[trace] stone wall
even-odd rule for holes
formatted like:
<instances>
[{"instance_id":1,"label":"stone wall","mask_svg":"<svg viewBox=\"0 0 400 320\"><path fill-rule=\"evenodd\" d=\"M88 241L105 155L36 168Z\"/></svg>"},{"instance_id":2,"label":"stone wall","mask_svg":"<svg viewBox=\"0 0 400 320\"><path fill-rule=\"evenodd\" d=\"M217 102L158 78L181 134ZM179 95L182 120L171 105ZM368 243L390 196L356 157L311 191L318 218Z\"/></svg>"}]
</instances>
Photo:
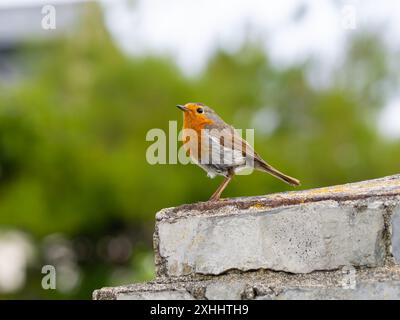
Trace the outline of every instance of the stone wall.
<instances>
[{"instance_id":1,"label":"stone wall","mask_svg":"<svg viewBox=\"0 0 400 320\"><path fill-rule=\"evenodd\" d=\"M205 202L164 209L157 213L154 240L155 259L157 274L156 280L147 283L101 289L94 292L94 299L321 299L400 299L400 204L400 175L390 177L332 187L262 196L227 199L216 202Z\"/></svg>"}]
</instances>

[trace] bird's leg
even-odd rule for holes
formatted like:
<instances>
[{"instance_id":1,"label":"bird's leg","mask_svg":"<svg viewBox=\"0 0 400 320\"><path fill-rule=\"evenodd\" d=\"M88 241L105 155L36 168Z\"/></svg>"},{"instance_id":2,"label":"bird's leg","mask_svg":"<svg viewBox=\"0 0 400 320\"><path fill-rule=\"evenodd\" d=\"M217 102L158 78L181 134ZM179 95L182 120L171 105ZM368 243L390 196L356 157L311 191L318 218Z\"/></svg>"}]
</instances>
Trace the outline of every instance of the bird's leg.
<instances>
[{"instance_id":1,"label":"bird's leg","mask_svg":"<svg viewBox=\"0 0 400 320\"><path fill-rule=\"evenodd\" d=\"M233 172L229 171L227 176L226 176L224 180L214 193L209 200L210 201L215 201L219 200L222 193L233 177Z\"/></svg>"}]
</instances>

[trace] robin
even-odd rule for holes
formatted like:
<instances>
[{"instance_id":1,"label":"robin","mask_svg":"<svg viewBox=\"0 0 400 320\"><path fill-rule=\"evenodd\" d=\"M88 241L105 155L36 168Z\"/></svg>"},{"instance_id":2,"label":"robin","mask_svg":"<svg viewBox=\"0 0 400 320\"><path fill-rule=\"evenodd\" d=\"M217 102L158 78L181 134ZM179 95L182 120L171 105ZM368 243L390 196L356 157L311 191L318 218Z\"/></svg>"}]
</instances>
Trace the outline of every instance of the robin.
<instances>
[{"instance_id":1,"label":"robin","mask_svg":"<svg viewBox=\"0 0 400 320\"><path fill-rule=\"evenodd\" d=\"M211 197L209 201L214 201L219 200L222 193L235 174L244 169L250 167L260 171L267 172L274 176L291 185L296 186L300 185L300 181L284 174L274 168L262 159L247 142L236 133L234 128L226 123L209 107L201 103L188 103L184 105L177 105L177 107L183 111L184 120L183 124L184 148L188 152L191 160L205 170L210 178L213 178L217 175L225 176L224 180Z\"/></svg>"}]
</instances>

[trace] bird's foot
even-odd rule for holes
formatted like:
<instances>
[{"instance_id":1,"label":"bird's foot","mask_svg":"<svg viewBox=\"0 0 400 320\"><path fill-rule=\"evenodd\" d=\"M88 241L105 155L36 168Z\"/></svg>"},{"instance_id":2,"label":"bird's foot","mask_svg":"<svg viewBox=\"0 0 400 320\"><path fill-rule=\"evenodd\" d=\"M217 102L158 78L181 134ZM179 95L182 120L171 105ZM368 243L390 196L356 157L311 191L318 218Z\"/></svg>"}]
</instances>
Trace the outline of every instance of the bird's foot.
<instances>
[{"instance_id":1,"label":"bird's foot","mask_svg":"<svg viewBox=\"0 0 400 320\"><path fill-rule=\"evenodd\" d=\"M215 202L220 200L220 195L213 195L213 197L212 195L208 201L209 202Z\"/></svg>"}]
</instances>

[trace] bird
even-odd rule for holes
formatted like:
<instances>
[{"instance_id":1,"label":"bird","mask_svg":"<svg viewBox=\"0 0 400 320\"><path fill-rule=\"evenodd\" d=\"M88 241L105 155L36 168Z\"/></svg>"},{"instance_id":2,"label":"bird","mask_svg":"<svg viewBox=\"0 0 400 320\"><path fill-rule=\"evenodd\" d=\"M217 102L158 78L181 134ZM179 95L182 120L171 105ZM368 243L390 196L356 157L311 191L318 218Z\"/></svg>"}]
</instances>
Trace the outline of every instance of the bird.
<instances>
[{"instance_id":1,"label":"bird","mask_svg":"<svg viewBox=\"0 0 400 320\"><path fill-rule=\"evenodd\" d=\"M182 138L184 150L188 153L192 161L206 171L208 176L212 178L218 175L225 177L223 181L209 199L209 201L216 201L220 200L221 194L230 182L235 174L246 168L251 168L268 173L292 186L300 186L299 180L284 174L273 167L259 156L246 140L242 139L232 126L228 124L210 107L202 103L195 103L191 102L184 105L177 105L176 107L183 111L183 133Z\"/></svg>"}]
</instances>

